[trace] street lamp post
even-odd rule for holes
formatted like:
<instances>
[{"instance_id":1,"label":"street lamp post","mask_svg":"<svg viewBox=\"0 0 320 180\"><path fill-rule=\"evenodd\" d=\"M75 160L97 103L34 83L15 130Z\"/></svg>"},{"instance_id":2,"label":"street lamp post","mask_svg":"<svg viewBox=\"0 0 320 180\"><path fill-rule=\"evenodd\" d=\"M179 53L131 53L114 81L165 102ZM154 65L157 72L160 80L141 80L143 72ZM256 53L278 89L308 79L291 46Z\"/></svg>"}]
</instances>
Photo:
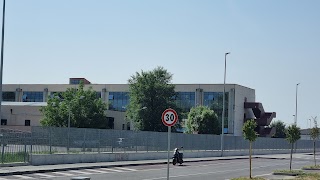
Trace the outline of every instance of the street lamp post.
<instances>
[{"instance_id":1,"label":"street lamp post","mask_svg":"<svg viewBox=\"0 0 320 180\"><path fill-rule=\"evenodd\" d=\"M1 67L0 71L1 69L0 76L0 129L2 125L1 122L1 116L2 112L1 114L2 97L2 87L3 71L3 63L4 47L4 38L5 22L5 0L3 0L3 7L2 24L2 32L1 49Z\"/></svg>"},{"instance_id":2,"label":"street lamp post","mask_svg":"<svg viewBox=\"0 0 320 180\"><path fill-rule=\"evenodd\" d=\"M227 66L226 62L227 60L226 58L229 53L230 55L230 52L226 52L228 53L225 53L225 62L224 75L224 79L223 94L223 104L222 117L222 121L221 125L222 123L221 132L221 156L223 156L224 144L224 127L225 111L225 91L226 75L226 64Z\"/></svg>"},{"instance_id":3,"label":"street lamp post","mask_svg":"<svg viewBox=\"0 0 320 180\"><path fill-rule=\"evenodd\" d=\"M298 87L300 83L297 83L296 86L296 103L295 116L295 121L294 122L296 126L297 124L297 116L298 102Z\"/></svg>"}]
</instances>

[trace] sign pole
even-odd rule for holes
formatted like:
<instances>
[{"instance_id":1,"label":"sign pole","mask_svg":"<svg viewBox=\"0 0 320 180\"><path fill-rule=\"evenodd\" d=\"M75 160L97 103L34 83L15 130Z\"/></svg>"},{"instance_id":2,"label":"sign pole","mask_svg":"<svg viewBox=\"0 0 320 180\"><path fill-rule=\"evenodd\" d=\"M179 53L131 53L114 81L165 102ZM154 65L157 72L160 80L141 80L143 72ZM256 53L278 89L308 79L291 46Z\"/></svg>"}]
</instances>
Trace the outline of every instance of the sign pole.
<instances>
[{"instance_id":1,"label":"sign pole","mask_svg":"<svg viewBox=\"0 0 320 180\"><path fill-rule=\"evenodd\" d=\"M162 114L162 121L164 125L168 127L168 144L167 161L167 180L169 180L169 172L170 156L170 144L171 126L174 126L178 119L178 115L174 109L168 108L170 109L166 109Z\"/></svg>"},{"instance_id":2,"label":"sign pole","mask_svg":"<svg viewBox=\"0 0 320 180\"><path fill-rule=\"evenodd\" d=\"M168 126L168 148L167 159L168 157L167 164L167 180L169 180L169 168L170 160L169 162L170 157L169 159L170 155L170 140L171 130L171 126Z\"/></svg>"}]
</instances>

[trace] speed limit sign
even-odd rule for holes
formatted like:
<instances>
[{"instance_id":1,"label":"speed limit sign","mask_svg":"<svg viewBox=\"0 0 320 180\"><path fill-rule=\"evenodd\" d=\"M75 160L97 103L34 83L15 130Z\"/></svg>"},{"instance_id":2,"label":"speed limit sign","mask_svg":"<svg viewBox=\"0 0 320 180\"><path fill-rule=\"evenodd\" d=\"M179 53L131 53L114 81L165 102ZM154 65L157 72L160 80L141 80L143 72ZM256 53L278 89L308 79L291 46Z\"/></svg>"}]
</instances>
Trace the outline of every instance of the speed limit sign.
<instances>
[{"instance_id":1,"label":"speed limit sign","mask_svg":"<svg viewBox=\"0 0 320 180\"><path fill-rule=\"evenodd\" d=\"M168 144L167 159L167 180L169 180L169 167L170 161L169 163L170 151L170 140L171 126L175 125L178 119L178 116L175 110L170 108L168 109L166 109L162 114L162 121L164 125L168 127Z\"/></svg>"},{"instance_id":2,"label":"speed limit sign","mask_svg":"<svg viewBox=\"0 0 320 180\"><path fill-rule=\"evenodd\" d=\"M162 121L165 126L171 126L175 125L176 121L177 123L178 117L178 116L175 110L170 108L168 109L166 109L162 114Z\"/></svg>"}]
</instances>

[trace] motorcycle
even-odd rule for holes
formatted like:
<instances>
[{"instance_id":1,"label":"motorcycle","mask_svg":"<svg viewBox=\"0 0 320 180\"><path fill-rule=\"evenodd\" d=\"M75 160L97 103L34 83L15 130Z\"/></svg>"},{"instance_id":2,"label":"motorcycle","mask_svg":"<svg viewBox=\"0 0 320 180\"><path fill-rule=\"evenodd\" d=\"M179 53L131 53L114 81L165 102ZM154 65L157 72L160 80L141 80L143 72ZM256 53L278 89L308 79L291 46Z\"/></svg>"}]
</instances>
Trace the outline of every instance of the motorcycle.
<instances>
[{"instance_id":1,"label":"motorcycle","mask_svg":"<svg viewBox=\"0 0 320 180\"><path fill-rule=\"evenodd\" d=\"M174 151L173 155L172 160L173 165L176 165L178 163L181 165L183 162L183 153L181 153L179 152L179 148L175 148ZM181 148L183 148L182 146Z\"/></svg>"}]
</instances>

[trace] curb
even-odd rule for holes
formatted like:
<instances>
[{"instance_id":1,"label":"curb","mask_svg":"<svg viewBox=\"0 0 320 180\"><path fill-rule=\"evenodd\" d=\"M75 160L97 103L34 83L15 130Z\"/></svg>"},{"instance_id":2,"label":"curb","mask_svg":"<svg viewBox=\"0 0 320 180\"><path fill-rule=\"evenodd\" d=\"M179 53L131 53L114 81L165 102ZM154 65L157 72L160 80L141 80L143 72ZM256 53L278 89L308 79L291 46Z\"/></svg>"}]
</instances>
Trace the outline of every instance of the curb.
<instances>
[{"instance_id":1,"label":"curb","mask_svg":"<svg viewBox=\"0 0 320 180\"><path fill-rule=\"evenodd\" d=\"M273 175L278 175L291 176L297 176L301 174L299 173L286 173L274 172Z\"/></svg>"},{"instance_id":2,"label":"curb","mask_svg":"<svg viewBox=\"0 0 320 180\"><path fill-rule=\"evenodd\" d=\"M320 168L317 169L313 168L302 168L302 170L314 170L314 171L318 170L319 172Z\"/></svg>"},{"instance_id":3,"label":"curb","mask_svg":"<svg viewBox=\"0 0 320 180\"><path fill-rule=\"evenodd\" d=\"M31 165L27 162L22 162L20 163L8 163L0 164L0 167L13 167L20 166L24 166Z\"/></svg>"},{"instance_id":4,"label":"curb","mask_svg":"<svg viewBox=\"0 0 320 180\"><path fill-rule=\"evenodd\" d=\"M281 159L279 160L290 159L288 158L284 158L278 157L280 158L274 157L256 157L254 158L261 159Z\"/></svg>"}]
</instances>

